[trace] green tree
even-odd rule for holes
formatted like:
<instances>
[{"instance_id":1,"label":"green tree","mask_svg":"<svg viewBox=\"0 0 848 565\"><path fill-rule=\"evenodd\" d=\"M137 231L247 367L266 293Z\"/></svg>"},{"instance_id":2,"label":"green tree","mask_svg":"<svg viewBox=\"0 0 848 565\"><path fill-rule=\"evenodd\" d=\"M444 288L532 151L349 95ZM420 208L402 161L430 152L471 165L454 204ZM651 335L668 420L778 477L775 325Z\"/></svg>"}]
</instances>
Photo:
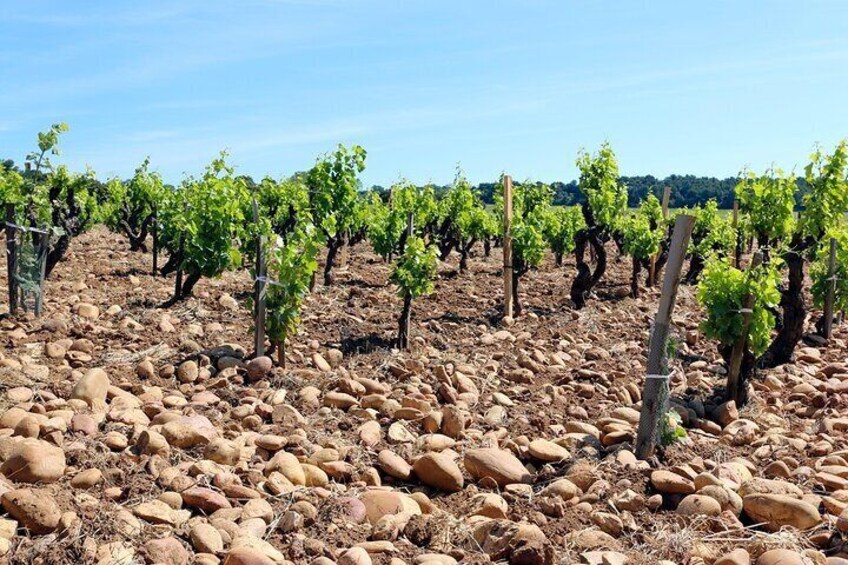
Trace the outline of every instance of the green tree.
<instances>
[{"instance_id":1,"label":"green tree","mask_svg":"<svg viewBox=\"0 0 848 565\"><path fill-rule=\"evenodd\" d=\"M277 236L276 243L269 247L266 258L269 276L273 279L266 285L266 333L277 350L279 366L285 367L285 348L287 339L296 334L300 319L300 313L303 302L308 294L312 276L318 267L316 258L321 246L314 228L309 222L303 222L288 234L288 238Z\"/></svg>"},{"instance_id":2,"label":"green tree","mask_svg":"<svg viewBox=\"0 0 848 565\"><path fill-rule=\"evenodd\" d=\"M459 270L464 273L467 268L467 260L472 249L476 243L488 237L492 225L481 199L472 187L462 172L458 168L453 184L439 202L437 227L434 234L439 247L441 260L446 260L452 249L456 249L460 254Z\"/></svg>"},{"instance_id":3,"label":"green tree","mask_svg":"<svg viewBox=\"0 0 848 565\"><path fill-rule=\"evenodd\" d=\"M577 232L586 227L584 218L581 209L576 206L559 206L551 208L546 216L543 234L548 246L554 254L556 267L562 266L563 256L573 251L575 246L574 238Z\"/></svg>"},{"instance_id":4,"label":"green tree","mask_svg":"<svg viewBox=\"0 0 848 565\"><path fill-rule=\"evenodd\" d=\"M257 203L260 222L265 224L263 228L266 234L270 233L282 238L284 242L297 227L305 222L312 223L309 194L303 174L297 174L279 181L266 176L250 190ZM251 209L244 212L245 217L252 221L252 200L246 203Z\"/></svg>"},{"instance_id":5,"label":"green tree","mask_svg":"<svg viewBox=\"0 0 848 565\"><path fill-rule=\"evenodd\" d=\"M349 149L340 144L333 153L322 156L306 176L306 184L308 189L313 219L317 228L323 235L328 252L324 270L324 285L331 285L333 281L332 271L339 251L348 240L361 219L359 207L361 205L358 193L360 183L357 176L365 169L366 152L362 147L355 145Z\"/></svg>"},{"instance_id":6,"label":"green tree","mask_svg":"<svg viewBox=\"0 0 848 565\"><path fill-rule=\"evenodd\" d=\"M114 231L123 232L129 240L131 251L147 251L146 241L151 225L155 218L155 206L162 197L164 189L163 181L158 174L149 170L149 157L135 171L134 177L124 183L118 179L112 179L106 183L107 200L104 206L104 218L108 227Z\"/></svg>"},{"instance_id":7,"label":"green tree","mask_svg":"<svg viewBox=\"0 0 848 565\"><path fill-rule=\"evenodd\" d=\"M654 195L649 195L636 212L628 215L619 220L617 229L621 234L622 250L632 258L631 294L634 298L639 296L639 289L638 278L643 265L647 265L660 251L662 243L667 231L662 214L661 206L657 208L659 203Z\"/></svg>"},{"instance_id":8,"label":"green tree","mask_svg":"<svg viewBox=\"0 0 848 565\"><path fill-rule=\"evenodd\" d=\"M621 217L627 206L627 188L619 182L619 171L617 159L609 144L605 142L594 156L582 150L576 160L580 171L579 188L585 199L582 209L586 224L586 228L579 230L575 237L575 255L577 266L577 274L572 284L570 295L576 307L581 308L585 305L586 297L600 280L606 270L607 256L604 244L611 237L617 218ZM594 270L590 270L589 266L584 259L587 246L591 246L595 252L596 262Z\"/></svg>"},{"instance_id":9,"label":"green tree","mask_svg":"<svg viewBox=\"0 0 848 565\"><path fill-rule=\"evenodd\" d=\"M437 270L437 255L434 247L426 244L422 238L414 235L407 239L403 254L396 261L389 280L398 286L398 292L403 300L403 307L399 322L397 345L399 349L407 349L409 345L409 336L411 321L412 301L416 298L427 295L433 292L435 278Z\"/></svg>"},{"instance_id":10,"label":"green tree","mask_svg":"<svg viewBox=\"0 0 848 565\"><path fill-rule=\"evenodd\" d=\"M162 228L161 238L163 245L170 253L169 261L162 269L164 275L180 268L187 276L181 285L176 285L172 303L191 295L194 285L203 277L217 277L228 269L241 263L240 247L247 239L245 212L249 195L244 179L233 174L233 168L226 163L227 154L222 152L220 156L212 161L201 178L187 178L179 189L167 192L160 207L159 218Z\"/></svg>"},{"instance_id":11,"label":"green tree","mask_svg":"<svg viewBox=\"0 0 848 565\"><path fill-rule=\"evenodd\" d=\"M512 263L513 282L512 287L514 311L515 315L520 315L523 309L519 296L519 287L521 279L531 269L540 265L547 247L545 232L550 220L552 191L549 185L527 181L513 186L513 214L510 228L513 254ZM504 207L503 198L503 190L501 187L495 195L495 208L502 211ZM499 183L503 187L503 176Z\"/></svg>"},{"instance_id":12,"label":"green tree","mask_svg":"<svg viewBox=\"0 0 848 565\"><path fill-rule=\"evenodd\" d=\"M702 331L709 337L720 341L720 353L728 364L734 344L742 335L743 325L744 296L751 295L754 299L740 376L743 387L753 370L757 358L767 350L775 323L774 309L778 306L781 298L779 288L781 277L778 259L744 271L735 268L725 259L714 255L708 258L698 285L698 300L706 312L707 317L701 325Z\"/></svg>"},{"instance_id":13,"label":"green tree","mask_svg":"<svg viewBox=\"0 0 848 565\"><path fill-rule=\"evenodd\" d=\"M724 257L733 249L736 241L736 233L729 219L720 214L715 200L710 200L703 205L687 209L681 209L679 213L693 215L695 219L688 250L691 257L689 267L684 279L689 284L696 283L703 269L706 259L714 254Z\"/></svg>"}]
</instances>

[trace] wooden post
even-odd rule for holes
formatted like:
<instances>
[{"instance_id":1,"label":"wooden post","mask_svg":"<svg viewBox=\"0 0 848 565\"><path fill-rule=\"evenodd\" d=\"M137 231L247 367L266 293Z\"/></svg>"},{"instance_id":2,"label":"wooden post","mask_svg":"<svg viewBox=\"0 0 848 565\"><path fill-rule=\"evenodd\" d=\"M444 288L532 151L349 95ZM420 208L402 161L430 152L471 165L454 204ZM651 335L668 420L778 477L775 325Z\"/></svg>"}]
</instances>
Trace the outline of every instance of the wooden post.
<instances>
[{"instance_id":1,"label":"wooden post","mask_svg":"<svg viewBox=\"0 0 848 565\"><path fill-rule=\"evenodd\" d=\"M17 313L18 299L18 294L16 274L17 264L17 248L16 231L14 227L15 221L15 205L12 203L6 203L6 225L5 229L6 235L7 257L7 268L9 303L9 311L11 315Z\"/></svg>"},{"instance_id":2,"label":"wooden post","mask_svg":"<svg viewBox=\"0 0 848 565\"><path fill-rule=\"evenodd\" d=\"M153 208L152 231L152 275L156 276L158 269L158 254L159 250L158 233L158 217L155 205Z\"/></svg>"},{"instance_id":3,"label":"wooden post","mask_svg":"<svg viewBox=\"0 0 848 565\"><path fill-rule=\"evenodd\" d=\"M255 262L254 266L255 270L254 293L254 348L255 356L259 357L264 355L265 328L265 262L263 252L263 237L258 233L255 243ZM255 225L259 226L259 215L258 204L255 198L253 200L253 220Z\"/></svg>"},{"instance_id":4,"label":"wooden post","mask_svg":"<svg viewBox=\"0 0 848 565\"><path fill-rule=\"evenodd\" d=\"M672 312L674 308L685 256L695 219L689 215L679 215L675 221L660 301L651 336L647 364L647 375L643 390L641 410L636 442L636 456L643 460L652 456L655 450L660 420L666 412L669 391L666 352Z\"/></svg>"},{"instance_id":5,"label":"wooden post","mask_svg":"<svg viewBox=\"0 0 848 565\"><path fill-rule=\"evenodd\" d=\"M668 220L669 214L669 209L671 190L671 186L665 186L662 201L662 213L664 218Z\"/></svg>"},{"instance_id":6,"label":"wooden post","mask_svg":"<svg viewBox=\"0 0 848 565\"><path fill-rule=\"evenodd\" d=\"M39 286L35 298L35 303L34 308L36 316L41 316L43 309L43 298L46 270L47 256L49 252L50 238L50 232L46 229L38 235L38 243L37 256L39 263Z\"/></svg>"},{"instance_id":7,"label":"wooden post","mask_svg":"<svg viewBox=\"0 0 848 565\"><path fill-rule=\"evenodd\" d=\"M830 243L828 266L828 282L827 293L825 299L823 317L823 337L829 340L832 338L832 331L834 315L834 309L836 286L836 277L835 279L837 242L836 238L831 238Z\"/></svg>"},{"instance_id":8,"label":"wooden post","mask_svg":"<svg viewBox=\"0 0 848 565\"><path fill-rule=\"evenodd\" d=\"M503 219L504 217L503 252L504 290L504 317L513 317L513 276L512 253L511 225L512 219L513 204L512 199L512 178L508 175L504 175L503 179L504 191L503 196L504 204Z\"/></svg>"},{"instance_id":9,"label":"wooden post","mask_svg":"<svg viewBox=\"0 0 848 565\"><path fill-rule=\"evenodd\" d=\"M748 340L748 335L752 314L752 310L757 296L746 294L742 301L742 331L740 336L733 345L728 365L726 399L735 401L738 407L742 405L745 394L744 384L740 382L740 373L744 355ZM763 256L761 252L756 251L747 270L752 270L761 264Z\"/></svg>"},{"instance_id":10,"label":"wooden post","mask_svg":"<svg viewBox=\"0 0 848 565\"><path fill-rule=\"evenodd\" d=\"M184 243L185 237L183 233L180 236L178 251L179 255L179 263L177 267L176 275L175 280L175 298L178 299L180 298L182 294L183 272L182 265L184 249Z\"/></svg>"},{"instance_id":11,"label":"wooden post","mask_svg":"<svg viewBox=\"0 0 848 565\"><path fill-rule=\"evenodd\" d=\"M732 221L732 225L736 240L734 250L734 264L735 268L739 269L740 265L742 250L742 240L741 235L738 231L739 208L739 204L738 200L734 200L733 204Z\"/></svg>"}]
</instances>

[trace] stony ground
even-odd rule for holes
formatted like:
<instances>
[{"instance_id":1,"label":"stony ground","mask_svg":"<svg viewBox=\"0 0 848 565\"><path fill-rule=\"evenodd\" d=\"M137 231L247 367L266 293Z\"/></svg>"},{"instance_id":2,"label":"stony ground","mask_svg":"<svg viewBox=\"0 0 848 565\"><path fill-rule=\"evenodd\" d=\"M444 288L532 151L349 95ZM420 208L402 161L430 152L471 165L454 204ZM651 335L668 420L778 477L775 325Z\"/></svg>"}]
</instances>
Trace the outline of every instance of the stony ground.
<instances>
[{"instance_id":1,"label":"stony ground","mask_svg":"<svg viewBox=\"0 0 848 565\"><path fill-rule=\"evenodd\" d=\"M699 313L692 288L682 287L675 316L673 402L689 434L646 463L632 455L649 330L659 292L650 288L638 301L627 297L629 263L612 262L610 276L584 310L574 311L566 301L574 264L555 269L551 261L521 284L526 313L510 324L498 324L501 280L496 258L473 257L469 273L456 273L456 257L441 266L435 294L414 303L412 351L400 353L390 347L401 305L387 279L388 267L362 245L353 250L334 287L318 288L305 307L301 334L291 340L285 371L266 358L252 359L247 272L199 283L196 297L168 309L157 307L169 297L173 280L149 276L150 255L129 253L120 238L99 229L78 239L47 285L45 316L5 318L0 324L4 346L0 363L0 552L8 563L389 564L511 563L516 565L581 564L839 564L848 506L848 451L846 447L848 384L844 326L829 347L800 347L795 364L759 374L747 407L721 403L722 368L714 344L698 335Z\"/></svg>"}]
</instances>

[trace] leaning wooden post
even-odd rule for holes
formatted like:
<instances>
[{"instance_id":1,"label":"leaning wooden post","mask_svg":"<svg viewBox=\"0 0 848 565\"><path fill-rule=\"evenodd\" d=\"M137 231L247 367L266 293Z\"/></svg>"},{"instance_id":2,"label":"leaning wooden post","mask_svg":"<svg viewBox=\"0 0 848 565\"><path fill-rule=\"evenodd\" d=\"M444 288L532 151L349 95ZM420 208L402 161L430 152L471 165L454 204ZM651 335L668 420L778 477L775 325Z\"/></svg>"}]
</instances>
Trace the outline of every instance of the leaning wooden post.
<instances>
[{"instance_id":1,"label":"leaning wooden post","mask_svg":"<svg viewBox=\"0 0 848 565\"><path fill-rule=\"evenodd\" d=\"M732 221L732 225L736 239L734 250L734 266L738 269L740 268L740 264L742 252L742 237L738 230L739 208L739 204L738 200L734 200L733 204Z\"/></svg>"},{"instance_id":2,"label":"leaning wooden post","mask_svg":"<svg viewBox=\"0 0 848 565\"><path fill-rule=\"evenodd\" d=\"M263 239L261 233L257 233L255 244L255 257L254 266L255 270L254 293L254 348L255 356L259 357L264 355L265 328L265 263L263 251ZM255 198L253 200L253 218L254 224L258 230L259 222L259 215L258 204Z\"/></svg>"},{"instance_id":3,"label":"leaning wooden post","mask_svg":"<svg viewBox=\"0 0 848 565\"><path fill-rule=\"evenodd\" d=\"M733 344L728 365L726 396L727 400L734 400L738 406L742 406L745 396L745 384L740 381L740 374L745 351L748 341L748 334L752 315L752 311L756 298L753 294L746 294L742 300L742 325L740 337ZM763 256L761 252L756 252L753 256L748 271L752 270L761 264Z\"/></svg>"},{"instance_id":4,"label":"leaning wooden post","mask_svg":"<svg viewBox=\"0 0 848 565\"><path fill-rule=\"evenodd\" d=\"M834 309L836 286L836 262L837 240L831 237L830 244L828 266L828 285L825 299L823 317L823 337L829 340L832 338L832 331L834 315Z\"/></svg>"},{"instance_id":5,"label":"leaning wooden post","mask_svg":"<svg viewBox=\"0 0 848 565\"><path fill-rule=\"evenodd\" d=\"M7 257L7 273L9 301L9 311L11 315L17 313L18 299L17 280L15 275L17 267L17 244L15 224L15 204L11 203L6 203L6 224L5 231L6 235Z\"/></svg>"},{"instance_id":6,"label":"leaning wooden post","mask_svg":"<svg viewBox=\"0 0 848 565\"><path fill-rule=\"evenodd\" d=\"M504 297L504 317L513 317L513 275L512 252L511 226L512 218L512 178L508 175L504 175L503 180L503 193L504 207L503 216L504 220L503 245Z\"/></svg>"},{"instance_id":7,"label":"leaning wooden post","mask_svg":"<svg viewBox=\"0 0 848 565\"><path fill-rule=\"evenodd\" d=\"M651 335L647 365L647 375L643 389L641 410L636 442L636 456L643 460L652 456L655 450L660 419L665 415L669 391L666 352L672 312L674 308L683 265L690 237L694 224L694 217L689 215L679 215L675 222L661 296Z\"/></svg>"}]
</instances>

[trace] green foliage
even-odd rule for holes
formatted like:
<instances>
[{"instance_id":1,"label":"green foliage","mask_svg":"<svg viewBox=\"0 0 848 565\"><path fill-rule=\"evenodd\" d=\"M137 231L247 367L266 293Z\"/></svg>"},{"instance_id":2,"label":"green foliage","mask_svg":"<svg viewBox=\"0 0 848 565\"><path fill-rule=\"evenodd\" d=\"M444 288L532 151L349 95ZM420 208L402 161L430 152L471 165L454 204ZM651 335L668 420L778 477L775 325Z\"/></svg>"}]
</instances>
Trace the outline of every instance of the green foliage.
<instances>
[{"instance_id":1,"label":"green foliage","mask_svg":"<svg viewBox=\"0 0 848 565\"><path fill-rule=\"evenodd\" d=\"M163 200L159 217L163 227L163 243L173 255L179 252L180 238L184 236L184 251L181 266L187 271L207 277L215 277L241 262L238 244L245 239L245 213L248 190L243 179L235 177L232 168L226 164L226 153L222 152L220 156L212 161L201 178L187 178L178 190L170 191Z\"/></svg>"},{"instance_id":2,"label":"green foliage","mask_svg":"<svg viewBox=\"0 0 848 565\"><path fill-rule=\"evenodd\" d=\"M848 229L844 227L831 229L827 235L819 244L815 259L810 266L810 275L812 282L811 291L815 306L819 308L823 308L826 295L830 286L829 268L830 238L836 239L836 257L834 273L836 280L834 307L835 311L848 309Z\"/></svg>"},{"instance_id":3,"label":"green foliage","mask_svg":"<svg viewBox=\"0 0 848 565\"><path fill-rule=\"evenodd\" d=\"M661 243L667 233L665 220L662 214L662 206L654 195L650 195L640 205L636 212L620 219L617 223L617 229L622 235L622 243L624 252L633 257L640 260L646 260L655 255L659 252Z\"/></svg>"},{"instance_id":4,"label":"green foliage","mask_svg":"<svg viewBox=\"0 0 848 565\"><path fill-rule=\"evenodd\" d=\"M435 218L438 208L432 187L420 188L404 180L392 185L388 202L384 202L377 192L372 191L367 194L364 207L367 224L367 235L376 253L385 258L394 253L399 252L408 223L409 213L413 215L414 231L419 232Z\"/></svg>"},{"instance_id":5,"label":"green foliage","mask_svg":"<svg viewBox=\"0 0 848 565\"><path fill-rule=\"evenodd\" d=\"M18 203L22 201L23 197L24 178L16 171L0 164L0 204L13 203Z\"/></svg>"},{"instance_id":6,"label":"green foliage","mask_svg":"<svg viewBox=\"0 0 848 565\"><path fill-rule=\"evenodd\" d=\"M689 214L695 216L695 221L689 245L689 252L705 258L713 253L724 255L733 249L737 237L729 218L720 214L715 200L710 200L702 206L681 210L680 213Z\"/></svg>"},{"instance_id":7,"label":"green foliage","mask_svg":"<svg viewBox=\"0 0 848 565\"><path fill-rule=\"evenodd\" d=\"M423 239L417 236L412 236L407 240L404 251L395 263L389 280L397 285L400 296L414 298L432 293L434 289L434 281L437 271L437 255L434 247L426 245Z\"/></svg>"},{"instance_id":8,"label":"green foliage","mask_svg":"<svg viewBox=\"0 0 848 565\"><path fill-rule=\"evenodd\" d=\"M481 200L461 171L458 169L452 186L439 202L438 211L438 217L448 225L448 236L454 239L462 245L472 239L481 239L487 235L485 231L486 223L484 216L481 212L485 213L485 209Z\"/></svg>"},{"instance_id":9,"label":"green foliage","mask_svg":"<svg viewBox=\"0 0 848 565\"><path fill-rule=\"evenodd\" d=\"M776 260L745 271L737 269L724 260L716 257L708 259L698 286L698 302L707 310L707 319L700 325L707 336L718 340L724 345L731 345L741 336L743 324L743 316L742 312L744 295L749 294L755 297L749 329L748 346L755 355L760 355L769 345L771 332L775 325L775 318L772 312L780 303L780 293L778 287L781 281L781 277Z\"/></svg>"},{"instance_id":10,"label":"green foliage","mask_svg":"<svg viewBox=\"0 0 848 565\"><path fill-rule=\"evenodd\" d=\"M574 251L574 235L586 226L584 217L579 207L575 206L564 207L551 207L546 215L543 233L545 240L552 251L560 256Z\"/></svg>"},{"instance_id":11,"label":"green foliage","mask_svg":"<svg viewBox=\"0 0 848 565\"><path fill-rule=\"evenodd\" d=\"M295 176L278 181L268 177L263 178L252 190L252 198L244 203L248 207L244 212L245 217L249 219L249 235L251 240L260 233L266 237L276 235L286 239L291 231L304 222L311 222L311 217L309 195L307 187L302 176ZM253 225L253 197L256 201L258 206L259 225Z\"/></svg>"},{"instance_id":12,"label":"green foliage","mask_svg":"<svg viewBox=\"0 0 848 565\"><path fill-rule=\"evenodd\" d=\"M118 179L111 179L106 184L106 200L103 206L103 217L107 227L113 230L119 230L125 226L136 233L144 221L151 217L154 211L154 207L162 197L165 189L160 175L149 170L149 157L135 171L134 176L124 183Z\"/></svg>"},{"instance_id":13,"label":"green foliage","mask_svg":"<svg viewBox=\"0 0 848 565\"><path fill-rule=\"evenodd\" d=\"M346 237L356 226L358 217L359 196L358 192L360 185L358 174L365 169L366 152L362 147L355 145L349 149L340 144L334 152L320 157L317 163L306 175L306 180L313 220L316 226L324 235L326 239Z\"/></svg>"},{"instance_id":14,"label":"green foliage","mask_svg":"<svg viewBox=\"0 0 848 565\"><path fill-rule=\"evenodd\" d=\"M585 197L590 211L595 224L604 230L611 230L627 206L627 189L624 185L619 183L619 170L616 157L609 144L605 141L596 154L592 155L585 151L581 151L577 160L577 165L580 170L579 184L580 190Z\"/></svg>"},{"instance_id":15,"label":"green foliage","mask_svg":"<svg viewBox=\"0 0 848 565\"><path fill-rule=\"evenodd\" d=\"M60 135L70 130L68 126L65 122L60 122L52 125L47 131L38 133L38 151L30 153L27 157L27 161L34 163L36 173L43 169L52 170L52 165L48 158L48 154L59 155L60 151L58 146Z\"/></svg>"},{"instance_id":16,"label":"green foliage","mask_svg":"<svg viewBox=\"0 0 848 565\"><path fill-rule=\"evenodd\" d=\"M768 170L765 174L759 175L749 172L741 178L735 189L741 208L745 213L746 228L762 243L772 244L791 236L795 226L794 211L797 184L794 175L786 175L780 170Z\"/></svg>"},{"instance_id":17,"label":"green foliage","mask_svg":"<svg viewBox=\"0 0 848 565\"><path fill-rule=\"evenodd\" d=\"M375 252L384 258L388 258L390 254L394 252L402 236L404 225L401 220L401 215L393 210L389 204L385 203L376 191L370 191L366 196L366 207L369 220L367 231L367 236Z\"/></svg>"},{"instance_id":18,"label":"green foliage","mask_svg":"<svg viewBox=\"0 0 848 565\"><path fill-rule=\"evenodd\" d=\"M316 258L321 246L313 226L305 221L285 239L277 237L274 245L270 246L266 256L268 275L274 282L266 284L266 332L272 342L283 343L288 336L295 335L300 321L301 305L308 294L312 276L318 266Z\"/></svg>"},{"instance_id":19,"label":"green foliage","mask_svg":"<svg viewBox=\"0 0 848 565\"><path fill-rule=\"evenodd\" d=\"M842 223L848 210L848 140L842 140L830 155L824 155L819 147L810 157L811 161L805 168L805 178L810 190L803 198L805 210L803 216L803 229L806 236L817 240L831 229Z\"/></svg>"},{"instance_id":20,"label":"green foliage","mask_svg":"<svg viewBox=\"0 0 848 565\"><path fill-rule=\"evenodd\" d=\"M539 265L544 257L544 253L547 247L547 241L545 237L545 231L550 221L552 192L548 185L540 183L526 182L515 185L513 191L513 215L511 229L513 252L515 267L520 272ZM501 210L503 205L500 203Z\"/></svg>"}]
</instances>

